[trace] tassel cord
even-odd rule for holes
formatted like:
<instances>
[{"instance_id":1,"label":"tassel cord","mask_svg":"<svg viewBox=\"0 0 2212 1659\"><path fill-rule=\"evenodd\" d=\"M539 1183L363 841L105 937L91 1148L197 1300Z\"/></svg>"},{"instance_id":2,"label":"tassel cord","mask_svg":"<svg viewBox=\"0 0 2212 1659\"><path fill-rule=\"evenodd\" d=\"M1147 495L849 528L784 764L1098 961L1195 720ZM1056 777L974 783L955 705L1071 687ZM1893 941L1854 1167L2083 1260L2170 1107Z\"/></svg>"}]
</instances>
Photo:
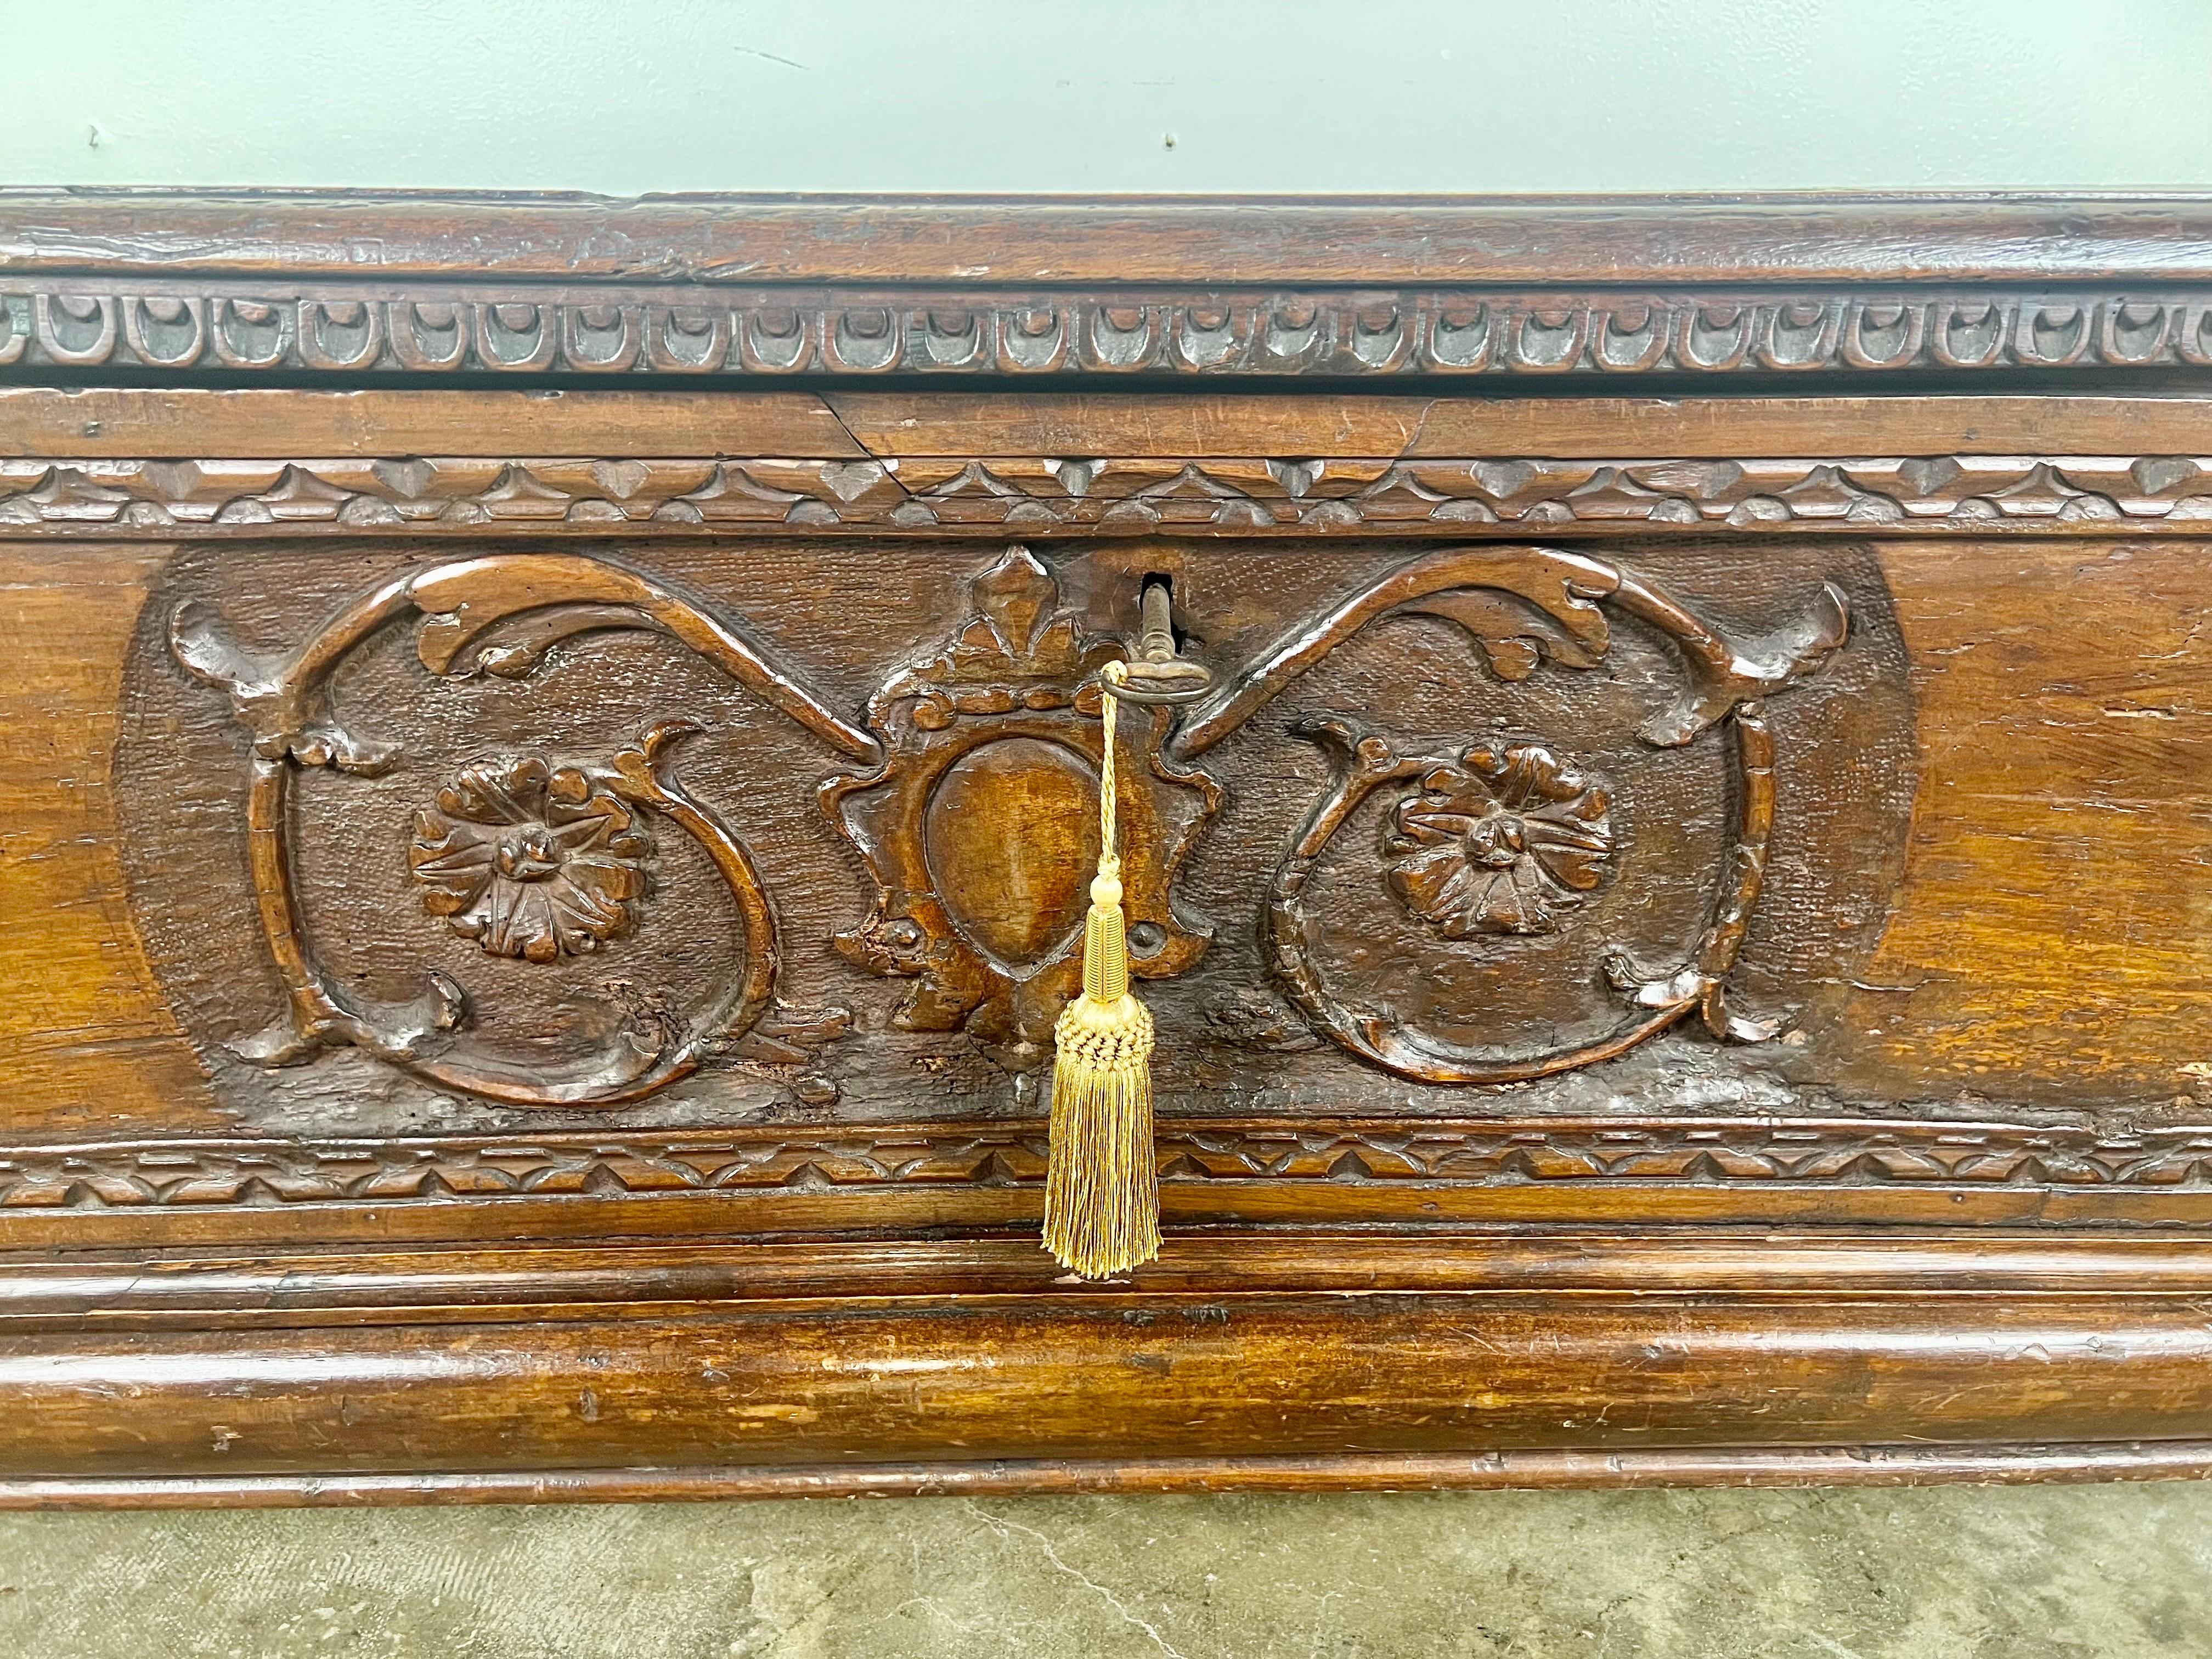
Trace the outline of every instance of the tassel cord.
<instances>
[{"instance_id":1,"label":"tassel cord","mask_svg":"<svg viewBox=\"0 0 2212 1659\"><path fill-rule=\"evenodd\" d=\"M1109 664L1100 676L1104 691L1102 708L1102 756L1100 768L1100 852L1097 877L1114 883L1118 891L1121 872L1117 836L1116 717L1118 701L1112 689L1120 683L1119 664ZM1111 1003L1129 994L1125 941L1118 951L1107 941L1104 948L1093 948L1087 935L1084 959L1085 994L1099 1003Z\"/></svg>"},{"instance_id":2,"label":"tassel cord","mask_svg":"<svg viewBox=\"0 0 2212 1659\"><path fill-rule=\"evenodd\" d=\"M1110 865L1118 872L1116 796L1116 720L1118 701L1113 688L1121 683L1122 675L1111 672L1120 667L1120 664L1109 664L1102 676L1102 744L1100 804L1102 865Z\"/></svg>"}]
</instances>

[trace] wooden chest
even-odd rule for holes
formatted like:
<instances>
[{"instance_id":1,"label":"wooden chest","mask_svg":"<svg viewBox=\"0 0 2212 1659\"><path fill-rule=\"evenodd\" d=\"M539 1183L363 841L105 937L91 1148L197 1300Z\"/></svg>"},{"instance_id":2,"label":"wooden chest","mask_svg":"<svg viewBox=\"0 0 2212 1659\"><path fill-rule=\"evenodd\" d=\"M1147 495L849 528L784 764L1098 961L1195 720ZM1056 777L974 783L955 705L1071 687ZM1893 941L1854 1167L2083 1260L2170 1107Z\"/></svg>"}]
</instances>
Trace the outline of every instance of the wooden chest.
<instances>
[{"instance_id":1,"label":"wooden chest","mask_svg":"<svg viewBox=\"0 0 2212 1659\"><path fill-rule=\"evenodd\" d=\"M2212 1470L2212 204L2193 201L1115 203L0 195L0 1502L239 1502L820 1492L2000 1479ZM1133 967L1157 1024L1161 1258L1096 1283L1065 1274L1037 1245L1054 1021L1073 989L1103 764L1098 672L1135 650L1148 589L1194 680L1188 701L1123 708L1119 802Z\"/></svg>"}]
</instances>

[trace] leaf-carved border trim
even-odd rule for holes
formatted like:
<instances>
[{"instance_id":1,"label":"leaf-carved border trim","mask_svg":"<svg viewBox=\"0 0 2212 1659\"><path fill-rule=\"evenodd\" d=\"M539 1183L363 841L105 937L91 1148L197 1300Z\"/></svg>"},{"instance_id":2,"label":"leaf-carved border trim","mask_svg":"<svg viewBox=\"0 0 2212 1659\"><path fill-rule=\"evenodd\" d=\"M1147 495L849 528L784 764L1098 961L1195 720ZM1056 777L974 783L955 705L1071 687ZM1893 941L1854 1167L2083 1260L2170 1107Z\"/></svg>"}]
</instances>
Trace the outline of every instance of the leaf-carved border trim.
<instances>
[{"instance_id":1,"label":"leaf-carved border trim","mask_svg":"<svg viewBox=\"0 0 2212 1659\"><path fill-rule=\"evenodd\" d=\"M666 286L605 282L549 292L547 286L380 281L296 283L58 276L0 284L0 362L73 370L123 367L183 377L252 372L763 378L907 374L1055 378L1145 374L1312 377L1802 374L1926 371L2119 373L2212 366L2212 291L2198 287L2081 288L1802 284L1786 289L1034 289Z\"/></svg>"},{"instance_id":2,"label":"leaf-carved border trim","mask_svg":"<svg viewBox=\"0 0 2212 1659\"><path fill-rule=\"evenodd\" d=\"M690 532L921 533L1321 535L1426 532L1466 537L1636 526L1639 532L1790 531L2125 532L2212 522L2212 455L1980 455L1557 460L1527 458L1380 459L1006 457L854 459L489 457L237 459L0 458L0 534L20 529L114 536L428 533Z\"/></svg>"},{"instance_id":3,"label":"leaf-carved border trim","mask_svg":"<svg viewBox=\"0 0 2212 1659\"><path fill-rule=\"evenodd\" d=\"M279 1204L392 1205L957 1186L1031 1188L1044 1182L1047 1137L1042 1122L951 1123L844 1130L703 1130L612 1138L603 1133L346 1140L179 1139L0 1150L0 1212L58 1208L198 1209ZM1767 1121L1606 1118L1502 1121L1329 1120L1273 1127L1206 1120L1164 1121L1157 1140L1160 1174L1166 1183L1269 1182L1756 1186L1844 1188L1948 1185L2158 1189L2212 1186L2212 1125L2126 1133L1988 1122L1838 1119Z\"/></svg>"}]
</instances>

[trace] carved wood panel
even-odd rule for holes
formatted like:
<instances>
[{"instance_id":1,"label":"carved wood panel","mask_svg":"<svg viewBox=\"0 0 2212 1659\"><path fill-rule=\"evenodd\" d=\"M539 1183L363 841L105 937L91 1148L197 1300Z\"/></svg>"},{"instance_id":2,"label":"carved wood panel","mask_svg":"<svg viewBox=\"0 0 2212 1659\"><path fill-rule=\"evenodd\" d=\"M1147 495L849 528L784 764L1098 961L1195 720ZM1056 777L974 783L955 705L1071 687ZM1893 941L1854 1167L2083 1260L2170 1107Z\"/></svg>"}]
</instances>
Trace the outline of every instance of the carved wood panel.
<instances>
[{"instance_id":1,"label":"carved wood panel","mask_svg":"<svg viewBox=\"0 0 2212 1659\"><path fill-rule=\"evenodd\" d=\"M271 549L246 582L216 547L180 553L144 610L121 769L135 905L155 958L224 1097L247 1126L386 1132L496 1127L518 1109L700 1124L1032 1107L1051 1021L1071 988L1099 763L1095 670L1123 650L1145 574L1171 579L1187 651L1217 676L1205 701L1129 722L1123 791L1135 965L1162 1012L1166 1109L1465 1111L1464 1085L1540 1085L1567 1110L1669 1088L1754 1109L1791 1096L1786 1072L1877 929L1912 789L1911 698L1878 566L1847 543L1758 560L1717 547L1576 551L1535 544L1236 548L1157 539L1060 548L795 543L513 550Z\"/></svg>"}]
</instances>

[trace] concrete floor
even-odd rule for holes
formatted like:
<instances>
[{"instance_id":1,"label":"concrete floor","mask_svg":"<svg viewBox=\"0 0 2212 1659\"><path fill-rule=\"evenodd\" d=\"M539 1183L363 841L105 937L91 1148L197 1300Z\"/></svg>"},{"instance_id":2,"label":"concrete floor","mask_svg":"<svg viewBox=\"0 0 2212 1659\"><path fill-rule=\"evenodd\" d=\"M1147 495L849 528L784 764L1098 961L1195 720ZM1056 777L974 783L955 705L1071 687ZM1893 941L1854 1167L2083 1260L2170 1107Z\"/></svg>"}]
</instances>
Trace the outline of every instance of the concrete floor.
<instances>
[{"instance_id":1,"label":"concrete floor","mask_svg":"<svg viewBox=\"0 0 2212 1659\"><path fill-rule=\"evenodd\" d=\"M949 1658L1224 1659L1226 1656L1630 1659L2098 1659L2212 1654L2212 1486L2164 1485L2035 1488L1014 1500L858 1500L641 1506L0 1516L0 1652L78 1659L421 1655L463 1659Z\"/></svg>"}]
</instances>

